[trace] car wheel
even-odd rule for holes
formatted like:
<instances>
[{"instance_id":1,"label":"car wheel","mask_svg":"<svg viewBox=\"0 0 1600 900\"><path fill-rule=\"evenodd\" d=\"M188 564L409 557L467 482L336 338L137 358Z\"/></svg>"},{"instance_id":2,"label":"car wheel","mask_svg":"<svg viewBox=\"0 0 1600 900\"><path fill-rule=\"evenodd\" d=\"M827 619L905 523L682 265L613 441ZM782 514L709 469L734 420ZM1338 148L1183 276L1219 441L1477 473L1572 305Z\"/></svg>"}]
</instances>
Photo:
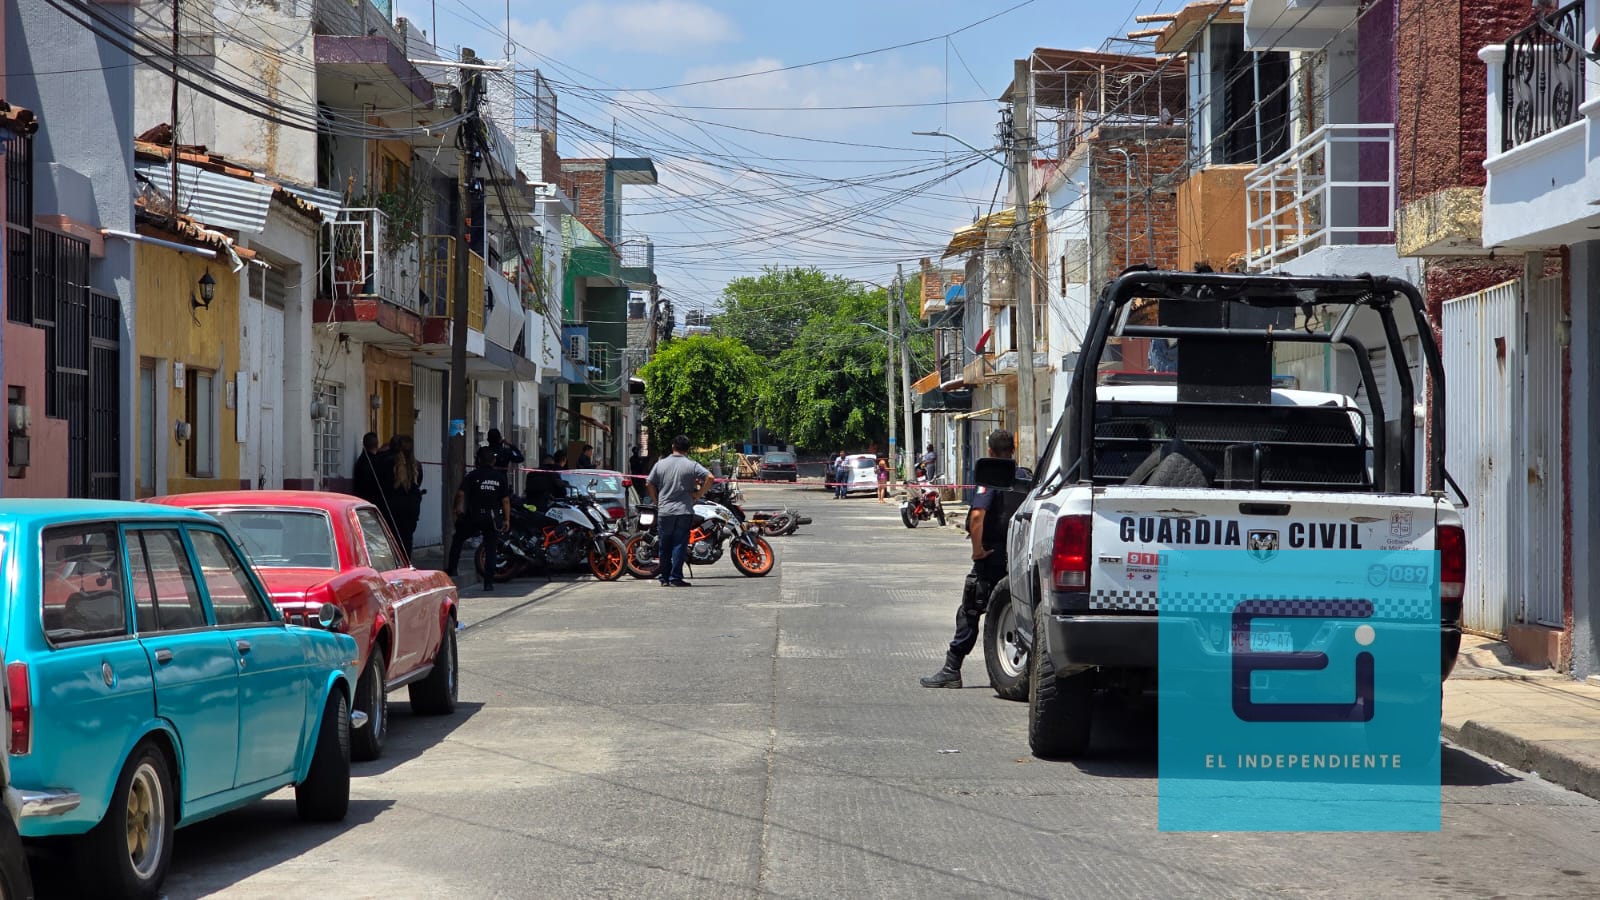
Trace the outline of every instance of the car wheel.
<instances>
[{"instance_id":1,"label":"car wheel","mask_svg":"<svg viewBox=\"0 0 1600 900\"><path fill-rule=\"evenodd\" d=\"M136 746L119 778L103 819L82 839L79 848L79 869L87 895L138 898L156 898L170 862L175 822L175 801L167 756L153 741L147 739Z\"/></svg>"},{"instance_id":2,"label":"car wheel","mask_svg":"<svg viewBox=\"0 0 1600 900\"><path fill-rule=\"evenodd\" d=\"M1032 626L1033 634L1032 651L1029 655L1030 668L1028 737L1031 751L1037 757L1049 759L1073 758L1083 755L1088 749L1092 728L1093 671L1058 677L1044 643L1044 622L1047 614L1042 603L1035 610Z\"/></svg>"},{"instance_id":3,"label":"car wheel","mask_svg":"<svg viewBox=\"0 0 1600 900\"><path fill-rule=\"evenodd\" d=\"M367 716L367 724L362 728L353 730L351 745L352 758L357 761L367 761L379 758L386 740L388 724L388 702L386 686L386 664L382 645L374 645L368 663L357 684L355 708Z\"/></svg>"},{"instance_id":4,"label":"car wheel","mask_svg":"<svg viewBox=\"0 0 1600 900\"><path fill-rule=\"evenodd\" d=\"M351 728L348 703L341 689L334 687L326 701L307 777L294 787L297 812L302 820L316 822L343 821L348 811L350 787Z\"/></svg>"},{"instance_id":5,"label":"car wheel","mask_svg":"<svg viewBox=\"0 0 1600 900\"><path fill-rule=\"evenodd\" d=\"M10 815L0 815L0 896L8 900L33 900L34 895L27 857L22 840Z\"/></svg>"},{"instance_id":6,"label":"car wheel","mask_svg":"<svg viewBox=\"0 0 1600 900\"><path fill-rule=\"evenodd\" d=\"M457 628L455 619L451 618L446 623L445 632L433 664L433 668L426 677L409 688L410 701L414 712L425 715L445 715L454 712L458 697L458 681Z\"/></svg>"},{"instance_id":7,"label":"car wheel","mask_svg":"<svg viewBox=\"0 0 1600 900\"><path fill-rule=\"evenodd\" d=\"M1028 653L1021 637L1023 629L1031 627L1029 620L1019 615L1019 606L1012 601L1007 582L1001 582L992 591L984 618L984 649L986 666L991 686L1000 698L1016 701L1028 700Z\"/></svg>"}]
</instances>

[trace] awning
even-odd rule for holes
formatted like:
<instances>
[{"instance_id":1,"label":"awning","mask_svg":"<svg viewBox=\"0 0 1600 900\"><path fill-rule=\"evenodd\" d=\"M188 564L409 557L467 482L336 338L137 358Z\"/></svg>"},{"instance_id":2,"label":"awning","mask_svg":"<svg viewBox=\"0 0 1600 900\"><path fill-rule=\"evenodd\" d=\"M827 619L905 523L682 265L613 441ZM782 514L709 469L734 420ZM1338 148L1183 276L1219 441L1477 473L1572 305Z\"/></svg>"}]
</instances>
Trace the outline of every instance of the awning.
<instances>
[{"instance_id":1,"label":"awning","mask_svg":"<svg viewBox=\"0 0 1600 900\"><path fill-rule=\"evenodd\" d=\"M561 407L562 411L567 413L580 421L597 428L607 434L611 434L611 427L606 423L598 419L567 407Z\"/></svg>"},{"instance_id":2,"label":"awning","mask_svg":"<svg viewBox=\"0 0 1600 900\"><path fill-rule=\"evenodd\" d=\"M254 234L264 231L274 190L272 185L210 171L196 166L180 165L177 204L184 214L212 228L224 228ZM135 174L140 181L146 182L165 195L171 196L171 166L166 162L138 161L135 165Z\"/></svg>"},{"instance_id":3,"label":"awning","mask_svg":"<svg viewBox=\"0 0 1600 900\"><path fill-rule=\"evenodd\" d=\"M940 380L940 372L934 371L912 383L912 389L919 394L925 394L939 386Z\"/></svg>"},{"instance_id":4,"label":"awning","mask_svg":"<svg viewBox=\"0 0 1600 900\"><path fill-rule=\"evenodd\" d=\"M984 417L999 413L1004 414L1004 409L997 407L990 407L963 413L952 416L953 419L964 420Z\"/></svg>"},{"instance_id":5,"label":"awning","mask_svg":"<svg viewBox=\"0 0 1600 900\"><path fill-rule=\"evenodd\" d=\"M1008 239L1017 222L1016 207L1011 207L979 217L973 224L955 231L944 253L942 258L999 245ZM1035 201L1030 207L1032 218L1043 218L1049 209L1045 203Z\"/></svg>"}]
</instances>

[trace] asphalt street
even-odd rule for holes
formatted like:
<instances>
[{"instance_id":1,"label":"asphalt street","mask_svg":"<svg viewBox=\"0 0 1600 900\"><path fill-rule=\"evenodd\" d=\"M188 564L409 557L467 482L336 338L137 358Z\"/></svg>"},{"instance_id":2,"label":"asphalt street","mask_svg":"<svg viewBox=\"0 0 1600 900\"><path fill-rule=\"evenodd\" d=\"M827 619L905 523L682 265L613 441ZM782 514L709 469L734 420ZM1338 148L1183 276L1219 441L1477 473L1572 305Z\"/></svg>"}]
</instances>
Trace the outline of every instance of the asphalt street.
<instances>
[{"instance_id":1,"label":"asphalt street","mask_svg":"<svg viewBox=\"0 0 1600 900\"><path fill-rule=\"evenodd\" d=\"M299 824L287 792L178 834L168 896L261 898L454 897L1112 898L1117 897L1600 897L1600 804L1448 747L1444 753L1444 829L1437 834L1265 834L1161 833L1156 826L1155 714L1128 716L1101 731L1092 760L1046 763L1028 756L1024 705L999 700L988 690L980 656L969 659L965 690L923 690L916 678L937 668L950 633L967 552L956 527L904 529L894 508L864 496L838 502L816 489L764 487L746 490L752 507L792 502L816 519L796 535L775 540L781 563L769 578L742 578L726 560L694 572L691 590L662 589L652 581L520 581L489 599L470 589L462 641L462 709L447 719L413 718L399 693L386 758L357 766L349 821L325 828Z\"/></svg>"}]
</instances>

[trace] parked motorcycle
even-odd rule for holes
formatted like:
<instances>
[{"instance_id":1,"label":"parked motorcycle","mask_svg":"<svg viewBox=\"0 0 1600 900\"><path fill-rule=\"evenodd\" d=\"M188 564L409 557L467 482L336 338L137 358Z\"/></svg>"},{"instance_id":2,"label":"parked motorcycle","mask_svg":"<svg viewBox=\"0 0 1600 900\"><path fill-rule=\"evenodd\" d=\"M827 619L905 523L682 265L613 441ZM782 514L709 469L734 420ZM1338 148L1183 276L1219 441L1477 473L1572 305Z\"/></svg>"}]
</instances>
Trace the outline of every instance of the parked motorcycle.
<instances>
[{"instance_id":1,"label":"parked motorcycle","mask_svg":"<svg viewBox=\"0 0 1600 900\"><path fill-rule=\"evenodd\" d=\"M901 518L906 527L914 529L921 522L934 518L942 528L946 521L938 486L932 483L919 481L907 485L907 496L900 504Z\"/></svg>"},{"instance_id":2,"label":"parked motorcycle","mask_svg":"<svg viewBox=\"0 0 1600 900\"><path fill-rule=\"evenodd\" d=\"M577 495L552 499L542 511L524 504L512 506L510 525L500 536L493 581L507 581L533 569L550 570L572 568L585 563L596 578L605 581L616 581L625 569L626 544L615 532L612 520L592 497ZM487 549L480 545L475 556L476 569L482 577L487 570Z\"/></svg>"},{"instance_id":3,"label":"parked motorcycle","mask_svg":"<svg viewBox=\"0 0 1600 900\"><path fill-rule=\"evenodd\" d=\"M686 560L689 565L712 565L728 552L736 569L747 577L762 577L771 571L775 562L775 553L764 537L757 533L758 525L745 522L738 491L724 484L720 484L695 504ZM657 509L654 505L639 505L639 532L627 542L624 564L630 574L639 579L655 577L660 569Z\"/></svg>"}]
</instances>

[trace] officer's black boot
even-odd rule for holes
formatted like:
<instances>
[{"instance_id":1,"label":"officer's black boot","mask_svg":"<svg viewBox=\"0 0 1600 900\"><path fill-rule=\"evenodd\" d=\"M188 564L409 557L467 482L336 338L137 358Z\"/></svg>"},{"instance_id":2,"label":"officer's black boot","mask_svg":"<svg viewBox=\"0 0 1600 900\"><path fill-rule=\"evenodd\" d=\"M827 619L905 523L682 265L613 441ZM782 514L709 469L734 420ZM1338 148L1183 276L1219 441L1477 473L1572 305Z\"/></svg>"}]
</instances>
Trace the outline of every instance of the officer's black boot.
<instances>
[{"instance_id":1,"label":"officer's black boot","mask_svg":"<svg viewBox=\"0 0 1600 900\"><path fill-rule=\"evenodd\" d=\"M963 659L952 652L947 652L944 666L937 672L929 676L925 676L920 679L921 685L928 688L951 688L958 689L962 687L960 669Z\"/></svg>"}]
</instances>

